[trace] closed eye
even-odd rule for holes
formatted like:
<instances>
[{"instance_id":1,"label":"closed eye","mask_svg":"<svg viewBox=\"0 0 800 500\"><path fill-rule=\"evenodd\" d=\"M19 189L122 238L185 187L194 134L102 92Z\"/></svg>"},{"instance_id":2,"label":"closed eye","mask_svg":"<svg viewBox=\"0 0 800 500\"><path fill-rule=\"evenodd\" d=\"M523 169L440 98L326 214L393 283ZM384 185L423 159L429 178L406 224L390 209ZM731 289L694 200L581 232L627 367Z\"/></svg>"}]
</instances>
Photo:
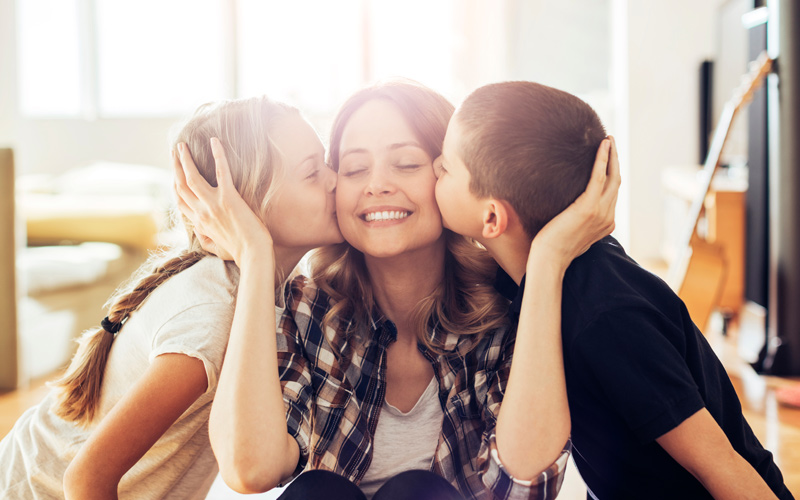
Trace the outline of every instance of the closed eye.
<instances>
[{"instance_id":1,"label":"closed eye","mask_svg":"<svg viewBox=\"0 0 800 500\"><path fill-rule=\"evenodd\" d=\"M350 169L343 172L340 170L339 174L345 177L352 177L361 173L365 172L367 170L364 168L356 168L354 169Z\"/></svg>"}]
</instances>

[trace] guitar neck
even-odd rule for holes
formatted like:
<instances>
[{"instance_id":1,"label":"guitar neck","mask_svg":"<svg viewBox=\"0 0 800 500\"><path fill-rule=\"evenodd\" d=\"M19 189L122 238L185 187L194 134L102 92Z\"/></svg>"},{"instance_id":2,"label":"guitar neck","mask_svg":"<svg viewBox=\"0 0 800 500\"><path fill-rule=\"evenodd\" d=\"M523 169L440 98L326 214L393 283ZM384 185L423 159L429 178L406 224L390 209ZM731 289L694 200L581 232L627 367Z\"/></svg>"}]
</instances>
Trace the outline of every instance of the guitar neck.
<instances>
[{"instance_id":1,"label":"guitar neck","mask_svg":"<svg viewBox=\"0 0 800 500\"><path fill-rule=\"evenodd\" d=\"M726 103L716 128L705 164L699 175L699 185L694 197L688 216L687 223L681 239L678 243L679 254L673 263L669 272L668 280L673 289L678 291L682 285L691 252L691 246L703 208L706 197L709 193L714 175L719 164L720 158L734 120L741 107L747 103L765 75L771 70L772 60L763 52L757 60L753 62L749 73L743 77L744 82L736 91L731 99Z\"/></svg>"},{"instance_id":2,"label":"guitar neck","mask_svg":"<svg viewBox=\"0 0 800 500\"><path fill-rule=\"evenodd\" d=\"M735 117L739 108L729 103L724 108L710 146L708 155L704 166L698 175L699 183L688 216L688 223L679 242L682 248L688 247L691 242L701 215L705 199L710 190L714 175L719 165L723 149L726 143Z\"/></svg>"}]
</instances>

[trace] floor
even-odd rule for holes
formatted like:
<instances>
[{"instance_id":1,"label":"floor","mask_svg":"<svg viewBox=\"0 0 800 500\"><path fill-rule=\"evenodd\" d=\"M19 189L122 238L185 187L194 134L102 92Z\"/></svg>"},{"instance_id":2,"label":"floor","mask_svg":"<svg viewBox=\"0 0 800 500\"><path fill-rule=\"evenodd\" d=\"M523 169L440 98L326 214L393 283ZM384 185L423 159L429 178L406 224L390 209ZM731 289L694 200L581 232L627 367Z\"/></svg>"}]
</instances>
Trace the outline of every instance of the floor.
<instances>
[{"instance_id":1,"label":"floor","mask_svg":"<svg viewBox=\"0 0 800 500\"><path fill-rule=\"evenodd\" d=\"M787 485L794 494L800 493L800 410L777 405L774 394L776 388L800 383L800 379L790 379L759 376L746 363L739 361L735 351L735 330L729 337L725 338L718 334L711 334L709 338L726 366L743 405L745 415L752 428L765 447L774 453L775 459L782 471ZM28 388L0 395L0 435L5 436L21 413L41 400L48 390L43 380L36 380ZM570 464L571 470L567 474L560 498L566 500L582 500L586 498L584 486L576 469ZM241 497L218 480L209 494L208 499L223 500ZM254 498L275 498L275 493L271 492Z\"/></svg>"},{"instance_id":2,"label":"floor","mask_svg":"<svg viewBox=\"0 0 800 500\"><path fill-rule=\"evenodd\" d=\"M800 410L781 406L776 401L774 393L776 388L800 383L800 378L791 379L761 376L755 373L746 362L741 361L736 351L738 332L734 326L725 338L717 327L710 329L709 340L726 367L742 402L744 413L755 433L765 447L774 453L776 461L783 473L787 486L796 496L800 491ZM47 392L45 381L48 377L32 381L27 387L16 391L0 394L0 436L5 436L21 413L41 400ZM571 463L559 498L566 500L582 500L586 498L585 488L577 471ZM214 500L227 500L241 497L218 480L207 497ZM274 499L278 493L274 491L254 498Z\"/></svg>"}]
</instances>

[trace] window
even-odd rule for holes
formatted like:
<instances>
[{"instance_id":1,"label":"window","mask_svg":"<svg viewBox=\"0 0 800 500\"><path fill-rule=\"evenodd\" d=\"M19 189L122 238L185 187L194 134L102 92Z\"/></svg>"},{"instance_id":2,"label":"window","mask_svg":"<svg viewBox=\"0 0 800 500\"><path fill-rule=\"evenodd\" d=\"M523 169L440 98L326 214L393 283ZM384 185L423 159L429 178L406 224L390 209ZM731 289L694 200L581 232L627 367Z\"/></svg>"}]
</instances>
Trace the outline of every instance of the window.
<instances>
[{"instance_id":1,"label":"window","mask_svg":"<svg viewBox=\"0 0 800 500\"><path fill-rule=\"evenodd\" d=\"M20 106L22 114L29 116L77 116L81 110L81 89L82 77L81 72L77 0L26 0L17 3L18 25L23 28L19 32L18 48L19 52Z\"/></svg>"},{"instance_id":2,"label":"window","mask_svg":"<svg viewBox=\"0 0 800 500\"><path fill-rule=\"evenodd\" d=\"M453 55L454 51L454 33L453 24L454 6L452 0L406 0L402 2L387 2L378 0L372 3L370 11L369 34L370 38L369 49L371 71L370 80L400 75L417 80L447 95L451 93L454 83Z\"/></svg>"},{"instance_id":3,"label":"window","mask_svg":"<svg viewBox=\"0 0 800 500\"><path fill-rule=\"evenodd\" d=\"M312 112L330 112L365 81L362 64L363 25L362 0L307 0L303 2L278 0L240 0L238 4L237 28L238 66L238 89L241 96L264 94L279 100L285 100Z\"/></svg>"},{"instance_id":4,"label":"window","mask_svg":"<svg viewBox=\"0 0 800 500\"><path fill-rule=\"evenodd\" d=\"M409 0L399 3L376 0L232 0L140 0L133 3L114 0L18 0L21 113L25 116L110 117L176 116L190 113L197 105L213 100L263 94L292 103L312 115L329 115L355 90L376 79L399 75L416 79L448 95L453 90L453 0Z\"/></svg>"},{"instance_id":5,"label":"window","mask_svg":"<svg viewBox=\"0 0 800 500\"><path fill-rule=\"evenodd\" d=\"M182 114L205 102L230 97L231 93L226 87L225 60L225 10L221 0L138 0L134 2L121 2L117 0L94 0L96 5L97 96L99 113L104 116L171 115Z\"/></svg>"}]
</instances>

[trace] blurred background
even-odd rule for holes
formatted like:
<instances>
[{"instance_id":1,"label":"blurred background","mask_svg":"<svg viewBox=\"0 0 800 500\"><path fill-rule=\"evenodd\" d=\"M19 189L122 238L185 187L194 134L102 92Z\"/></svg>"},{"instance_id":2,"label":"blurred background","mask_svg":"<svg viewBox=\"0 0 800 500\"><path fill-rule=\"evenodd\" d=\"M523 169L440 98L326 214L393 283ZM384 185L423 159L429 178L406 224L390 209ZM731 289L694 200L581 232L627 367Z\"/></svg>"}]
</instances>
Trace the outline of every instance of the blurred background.
<instances>
[{"instance_id":1,"label":"blurred background","mask_svg":"<svg viewBox=\"0 0 800 500\"><path fill-rule=\"evenodd\" d=\"M757 0L408 0L138 0L0 0L0 149L0 159L0 277L0 387L31 388L69 361L75 336L104 317L102 303L154 248L176 241L170 229L171 173L168 169L170 129L203 102L263 94L299 106L324 139L338 106L354 91L378 79L397 75L413 78L441 92L456 104L480 84L513 79L533 80L576 94L594 107L618 143L623 179L617 210L617 238L638 261L662 274L679 251L681 230L698 185L697 171L707 155L709 139L719 116L766 33L766 2ZM715 182L717 212L702 226L726 242L727 281L708 293L723 297L700 323L721 334L721 349L731 349L731 366L758 362L766 343L767 265L763 255L746 281L747 199L752 128L745 110L734 125L722 156L725 167ZM762 390L752 401L763 412L776 405L766 388L793 380L757 378ZM0 416L10 422L41 393L35 391ZM796 426L770 431L773 451ZM757 333L730 335L752 324Z\"/></svg>"}]
</instances>

